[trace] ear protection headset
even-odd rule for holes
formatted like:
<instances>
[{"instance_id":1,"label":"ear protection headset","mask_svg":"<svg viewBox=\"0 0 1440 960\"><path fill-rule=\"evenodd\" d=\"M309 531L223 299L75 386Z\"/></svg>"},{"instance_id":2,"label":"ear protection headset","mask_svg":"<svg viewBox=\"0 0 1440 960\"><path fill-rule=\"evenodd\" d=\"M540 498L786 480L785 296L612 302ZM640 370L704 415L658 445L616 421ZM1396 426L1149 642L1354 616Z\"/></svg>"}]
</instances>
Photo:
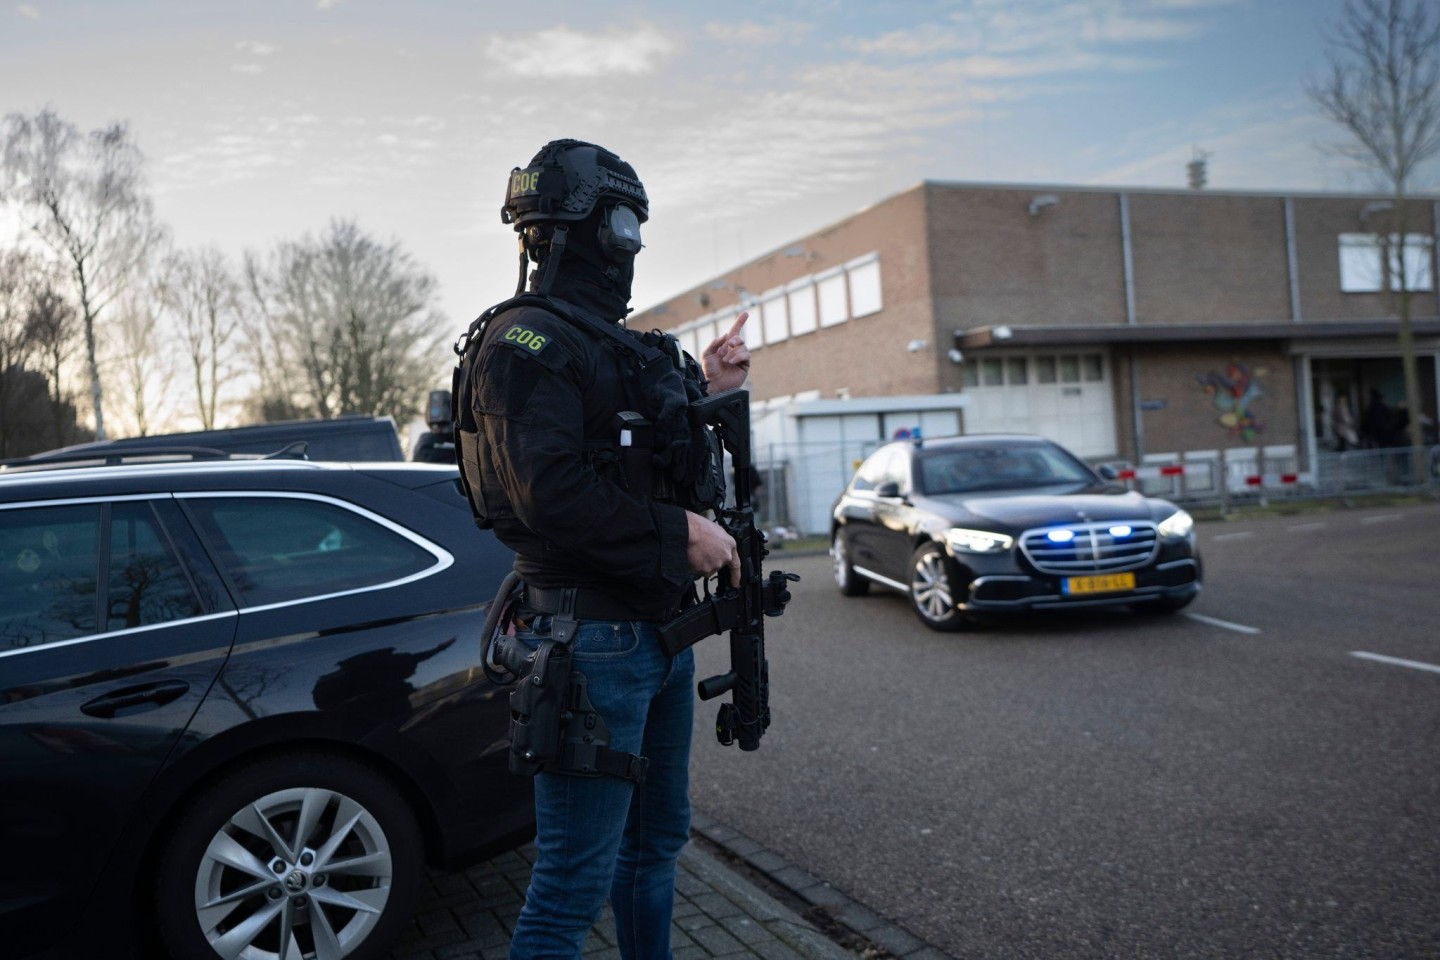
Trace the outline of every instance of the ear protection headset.
<instances>
[{"instance_id":1,"label":"ear protection headset","mask_svg":"<svg viewBox=\"0 0 1440 960\"><path fill-rule=\"evenodd\" d=\"M623 263L634 257L643 246L640 231L640 221L636 213L628 204L620 203L605 210L599 227L598 238L602 254L613 263Z\"/></svg>"}]
</instances>

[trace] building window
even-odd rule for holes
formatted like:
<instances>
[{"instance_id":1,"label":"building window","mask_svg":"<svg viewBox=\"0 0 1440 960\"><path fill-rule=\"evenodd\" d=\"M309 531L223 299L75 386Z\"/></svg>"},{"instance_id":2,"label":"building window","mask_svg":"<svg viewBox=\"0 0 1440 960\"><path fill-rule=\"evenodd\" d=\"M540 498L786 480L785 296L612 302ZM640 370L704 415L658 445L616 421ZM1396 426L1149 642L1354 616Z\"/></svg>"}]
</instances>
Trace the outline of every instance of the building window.
<instances>
[{"instance_id":1,"label":"building window","mask_svg":"<svg viewBox=\"0 0 1440 960\"><path fill-rule=\"evenodd\" d=\"M792 335L797 336L814 331L817 327L817 316L814 284L806 280L802 284L792 285L787 297L790 317L790 327Z\"/></svg>"},{"instance_id":2,"label":"building window","mask_svg":"<svg viewBox=\"0 0 1440 960\"><path fill-rule=\"evenodd\" d=\"M1353 233L1339 235L1339 261L1342 292L1378 292L1385 288L1387 272L1390 290L1398 291L1401 287L1402 261L1406 288L1412 291L1428 291L1433 289L1432 264L1433 237L1422 234L1407 234L1402 245L1400 235L1383 236L1374 234Z\"/></svg>"},{"instance_id":3,"label":"building window","mask_svg":"<svg viewBox=\"0 0 1440 960\"><path fill-rule=\"evenodd\" d=\"M851 315L856 318L879 312L883 305L881 290L880 268L877 256L871 255L859 261L852 261L846 268L849 284Z\"/></svg>"},{"instance_id":4,"label":"building window","mask_svg":"<svg viewBox=\"0 0 1440 960\"><path fill-rule=\"evenodd\" d=\"M1037 354L1029 356L985 357L976 361L968 361L961 366L960 375L962 385L968 387L1013 386L1025 386L1032 383L1041 384L1100 382L1105 380L1105 356L1099 352L1078 355Z\"/></svg>"},{"instance_id":5,"label":"building window","mask_svg":"<svg viewBox=\"0 0 1440 960\"><path fill-rule=\"evenodd\" d=\"M1421 234L1411 234L1406 236L1402 249L1398 236L1391 236L1390 265L1390 289L1398 291L1401 287L1401 255L1404 259L1403 266L1404 286L1412 291L1429 291L1433 289L1432 270L1432 253L1433 237Z\"/></svg>"},{"instance_id":6,"label":"building window","mask_svg":"<svg viewBox=\"0 0 1440 960\"><path fill-rule=\"evenodd\" d=\"M693 330L697 347L702 352L715 337L715 324L713 318L707 315ZM699 357L699 352L694 355Z\"/></svg>"},{"instance_id":7,"label":"building window","mask_svg":"<svg viewBox=\"0 0 1440 960\"><path fill-rule=\"evenodd\" d=\"M766 343L778 343L788 338L788 323L786 299L785 294L781 291L766 294L761 303L761 310L763 322L763 335Z\"/></svg>"},{"instance_id":8,"label":"building window","mask_svg":"<svg viewBox=\"0 0 1440 960\"><path fill-rule=\"evenodd\" d=\"M849 313L846 278L842 268L836 268L826 274L822 274L817 277L816 287L818 298L820 326L825 327L837 325L848 319Z\"/></svg>"}]
</instances>

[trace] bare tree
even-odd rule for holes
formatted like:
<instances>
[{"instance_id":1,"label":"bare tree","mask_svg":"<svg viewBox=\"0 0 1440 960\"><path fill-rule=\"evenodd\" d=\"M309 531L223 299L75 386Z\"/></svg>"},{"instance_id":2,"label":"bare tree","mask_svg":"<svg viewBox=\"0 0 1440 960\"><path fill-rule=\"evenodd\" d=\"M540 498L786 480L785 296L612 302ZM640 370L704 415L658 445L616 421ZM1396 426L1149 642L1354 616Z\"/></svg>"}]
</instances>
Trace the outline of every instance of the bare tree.
<instances>
[{"instance_id":1,"label":"bare tree","mask_svg":"<svg viewBox=\"0 0 1440 960\"><path fill-rule=\"evenodd\" d=\"M214 247L196 251L175 253L167 261L160 289L163 303L173 317L186 350L187 370L193 389L202 429L215 429L222 388L235 376L237 368L231 356L231 343L240 327L240 284L223 253ZM263 362L264 356L261 350L258 358Z\"/></svg>"},{"instance_id":2,"label":"bare tree","mask_svg":"<svg viewBox=\"0 0 1440 960\"><path fill-rule=\"evenodd\" d=\"M33 289L33 259L19 250L0 250L0 458L16 455L19 449L20 437L26 426L23 413L27 363L35 350L28 321Z\"/></svg>"},{"instance_id":3,"label":"bare tree","mask_svg":"<svg viewBox=\"0 0 1440 960\"><path fill-rule=\"evenodd\" d=\"M173 369L162 346L158 296L153 296L153 290L131 288L115 305L111 326L115 332L114 355L118 369L122 408L138 436L147 436L155 419L164 414L169 385L173 377Z\"/></svg>"},{"instance_id":4,"label":"bare tree","mask_svg":"<svg viewBox=\"0 0 1440 960\"><path fill-rule=\"evenodd\" d=\"M259 308L253 339L271 359L262 375L266 400L313 416L332 417L345 413L387 414L404 423L417 410L430 383L447 327L434 308L435 282L395 243L383 244L368 236L352 221L334 221L325 235L280 244L264 263L252 256L247 262L247 282Z\"/></svg>"},{"instance_id":5,"label":"bare tree","mask_svg":"<svg viewBox=\"0 0 1440 960\"><path fill-rule=\"evenodd\" d=\"M53 265L31 251L15 249L0 251L0 458L26 455L77 440L74 405L65 400L63 383L78 336L73 309L56 290Z\"/></svg>"},{"instance_id":6,"label":"bare tree","mask_svg":"<svg viewBox=\"0 0 1440 960\"><path fill-rule=\"evenodd\" d=\"M1411 320L1410 259L1406 252L1406 240L1413 217L1406 200L1417 169L1440 153L1440 18L1427 0L1347 0L1340 21L1327 36L1330 69L1326 78L1309 83L1309 94L1323 112L1349 135L1339 151L1377 174L1391 194L1390 233L1380 241L1399 320L1398 344L1402 358L1411 447L1422 446L1420 394Z\"/></svg>"},{"instance_id":7,"label":"bare tree","mask_svg":"<svg viewBox=\"0 0 1440 960\"><path fill-rule=\"evenodd\" d=\"M54 283L43 281L34 294L27 323L34 343L38 363L47 380L54 447L63 446L77 439L75 416L75 392L68 387L66 374L79 342L78 314Z\"/></svg>"},{"instance_id":8,"label":"bare tree","mask_svg":"<svg viewBox=\"0 0 1440 960\"><path fill-rule=\"evenodd\" d=\"M6 116L3 129L3 189L6 196L17 203L31 230L65 265L71 277L83 327L96 437L104 439L103 401L97 346L97 321L102 311L117 297L163 236L143 184L143 158L122 122L85 134L47 108L33 117L20 114Z\"/></svg>"}]
</instances>

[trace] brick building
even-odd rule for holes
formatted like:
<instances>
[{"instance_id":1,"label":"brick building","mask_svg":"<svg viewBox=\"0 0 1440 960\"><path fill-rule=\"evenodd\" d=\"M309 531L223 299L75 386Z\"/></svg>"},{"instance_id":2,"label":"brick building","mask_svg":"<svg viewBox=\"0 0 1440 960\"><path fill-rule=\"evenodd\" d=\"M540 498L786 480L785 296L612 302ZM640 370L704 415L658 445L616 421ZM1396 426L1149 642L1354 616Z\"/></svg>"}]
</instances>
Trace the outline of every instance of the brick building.
<instances>
[{"instance_id":1,"label":"brick building","mask_svg":"<svg viewBox=\"0 0 1440 960\"><path fill-rule=\"evenodd\" d=\"M1440 315L1434 258L1440 198L1413 199L1407 206L1406 242L1396 244L1394 205L1378 196L995 185L926 181L632 317L631 327L669 329L695 354L743 308L753 314L746 333L755 355L751 397L771 409L846 398L965 396L960 422L964 432L1019 431L1046 434L1091 460L1204 459L1264 448L1304 464L1335 444L1348 419L1359 426L1372 387L1393 407L1404 399L1392 288L1403 265L1410 290L1424 415L1435 418Z\"/></svg>"}]
</instances>

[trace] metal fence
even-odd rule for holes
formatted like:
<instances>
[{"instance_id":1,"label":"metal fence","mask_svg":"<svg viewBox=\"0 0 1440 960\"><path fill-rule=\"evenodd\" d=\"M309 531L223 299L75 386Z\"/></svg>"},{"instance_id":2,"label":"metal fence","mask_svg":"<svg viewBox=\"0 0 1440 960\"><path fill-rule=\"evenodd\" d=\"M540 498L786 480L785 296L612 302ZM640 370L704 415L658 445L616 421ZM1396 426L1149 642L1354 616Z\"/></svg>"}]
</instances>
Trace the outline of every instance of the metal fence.
<instances>
[{"instance_id":1,"label":"metal fence","mask_svg":"<svg viewBox=\"0 0 1440 960\"><path fill-rule=\"evenodd\" d=\"M1150 463L1137 467L1121 466L1121 477L1127 484L1149 495L1165 497L1187 505L1228 507L1240 504L1392 493L1440 495L1440 446L1416 448L1403 447L1323 451L1308 459L1290 451L1274 454L1229 450L1217 457L1213 451L1201 456L1183 454L1164 463Z\"/></svg>"},{"instance_id":2,"label":"metal fence","mask_svg":"<svg viewBox=\"0 0 1440 960\"><path fill-rule=\"evenodd\" d=\"M1416 449L1405 447L1322 452L1313 458L1300 457L1291 447L1277 447L1246 450L1201 451L1150 456L1140 465L1107 460L1122 482L1149 495L1167 498L1188 506L1229 508L1246 504L1269 504L1280 501L1344 497L1383 493L1420 493L1440 498L1440 445ZM775 536L826 535L831 504L849 480L857 464L881 442L870 440L839 443L765 444L754 452L760 483L753 496L758 522Z\"/></svg>"}]
</instances>

